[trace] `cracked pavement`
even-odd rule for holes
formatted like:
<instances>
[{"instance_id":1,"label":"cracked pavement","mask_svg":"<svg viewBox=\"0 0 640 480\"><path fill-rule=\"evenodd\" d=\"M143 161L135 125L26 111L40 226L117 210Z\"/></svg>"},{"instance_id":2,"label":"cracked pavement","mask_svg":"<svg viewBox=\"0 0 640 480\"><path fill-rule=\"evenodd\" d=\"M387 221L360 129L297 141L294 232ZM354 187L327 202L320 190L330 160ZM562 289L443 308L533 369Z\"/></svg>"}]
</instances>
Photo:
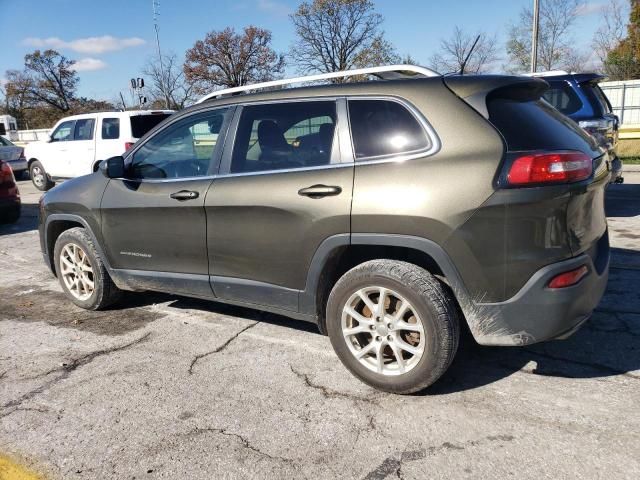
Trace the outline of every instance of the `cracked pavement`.
<instances>
[{"instance_id":1,"label":"cracked pavement","mask_svg":"<svg viewBox=\"0 0 640 480\"><path fill-rule=\"evenodd\" d=\"M320 336L314 326L267 313L174 296L149 293L127 295L117 310L86 313L65 300L58 284L43 264L35 228L38 194L28 182L20 182L25 209L20 223L0 228L0 450L49 478L190 478L353 478L374 480L440 478L640 478L640 294L640 173L625 174L626 184L609 187L607 202L613 258L608 291L591 321L571 339L520 348L480 348L465 336L450 371L431 389L419 395L400 397L373 390L352 377L334 355L327 337Z\"/></svg>"}]
</instances>

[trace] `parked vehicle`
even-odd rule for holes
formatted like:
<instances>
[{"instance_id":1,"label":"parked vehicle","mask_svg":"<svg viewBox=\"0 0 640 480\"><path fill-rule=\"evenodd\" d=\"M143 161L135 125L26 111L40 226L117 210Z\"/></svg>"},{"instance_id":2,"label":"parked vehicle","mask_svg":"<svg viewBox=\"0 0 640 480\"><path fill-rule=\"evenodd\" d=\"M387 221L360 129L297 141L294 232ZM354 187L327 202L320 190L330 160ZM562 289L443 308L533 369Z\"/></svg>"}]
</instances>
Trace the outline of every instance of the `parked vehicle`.
<instances>
[{"instance_id":1,"label":"parked vehicle","mask_svg":"<svg viewBox=\"0 0 640 480\"><path fill-rule=\"evenodd\" d=\"M619 134L619 119L613 112L611 105L598 83L606 78L603 74L587 73L571 74L564 71L534 73L534 76L542 77L550 84L550 89L544 94L543 98L564 114L576 122L591 135L595 137L599 144L609 152L612 175L611 183L623 183L622 170L622 163L616 152Z\"/></svg>"},{"instance_id":2,"label":"parked vehicle","mask_svg":"<svg viewBox=\"0 0 640 480\"><path fill-rule=\"evenodd\" d=\"M19 219L21 211L21 203L19 191L15 179L12 169L8 163L0 159L0 223L14 223Z\"/></svg>"},{"instance_id":3,"label":"parked vehicle","mask_svg":"<svg viewBox=\"0 0 640 480\"><path fill-rule=\"evenodd\" d=\"M23 148L15 145L10 141L3 137L0 137L0 160L6 161L12 169L16 178L22 176L28 173L27 164Z\"/></svg>"},{"instance_id":4,"label":"parked vehicle","mask_svg":"<svg viewBox=\"0 0 640 480\"><path fill-rule=\"evenodd\" d=\"M157 111L133 111L105 112L77 115L61 119L54 127L48 141L29 143L25 150L29 171L34 185L40 190L48 190L53 186L56 179L71 178L95 172L102 160L124 152L149 131L174 111L168 110Z\"/></svg>"},{"instance_id":5,"label":"parked vehicle","mask_svg":"<svg viewBox=\"0 0 640 480\"><path fill-rule=\"evenodd\" d=\"M477 342L484 345L525 345L570 335L588 319L604 292L608 277L609 249L604 203L608 155L584 130L541 99L549 86L544 81L520 76L441 76L420 66L389 66L272 82L214 92L198 104L174 115L122 156L105 160L97 173L64 183L42 197L39 231L44 260L56 274L69 300L85 309L104 309L116 301L121 290L156 290L256 308L316 323L328 335L342 363L361 380L382 390L406 394L429 386L445 372L456 353L461 322L466 321ZM386 80L273 90L287 83L371 74Z\"/></svg>"}]
</instances>

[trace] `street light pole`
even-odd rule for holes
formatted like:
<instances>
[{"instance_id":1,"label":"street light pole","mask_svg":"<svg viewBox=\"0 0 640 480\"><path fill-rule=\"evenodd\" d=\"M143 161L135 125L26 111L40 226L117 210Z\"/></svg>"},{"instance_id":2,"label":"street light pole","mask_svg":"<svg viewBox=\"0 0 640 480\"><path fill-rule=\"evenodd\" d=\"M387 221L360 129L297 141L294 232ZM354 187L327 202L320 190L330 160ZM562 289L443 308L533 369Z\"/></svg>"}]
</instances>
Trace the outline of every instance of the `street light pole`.
<instances>
[{"instance_id":1,"label":"street light pole","mask_svg":"<svg viewBox=\"0 0 640 480\"><path fill-rule=\"evenodd\" d=\"M537 57L539 30L539 0L534 0L533 15L533 27L532 31L531 54L531 73L535 73L537 70Z\"/></svg>"}]
</instances>

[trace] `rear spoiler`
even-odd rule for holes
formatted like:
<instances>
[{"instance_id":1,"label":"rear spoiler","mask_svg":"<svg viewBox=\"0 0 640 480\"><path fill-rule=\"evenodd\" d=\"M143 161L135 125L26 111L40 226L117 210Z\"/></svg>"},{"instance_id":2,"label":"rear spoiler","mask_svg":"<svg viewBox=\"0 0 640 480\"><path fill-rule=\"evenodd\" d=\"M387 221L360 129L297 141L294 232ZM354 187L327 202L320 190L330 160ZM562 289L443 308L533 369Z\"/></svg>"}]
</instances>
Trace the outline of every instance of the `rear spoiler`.
<instances>
[{"instance_id":1,"label":"rear spoiler","mask_svg":"<svg viewBox=\"0 0 640 480\"><path fill-rule=\"evenodd\" d=\"M493 75L456 75L443 77L445 85L455 94L471 106L483 116L489 118L486 101L488 96L510 98L520 101L536 100L540 98L549 87L547 82L538 78L519 76Z\"/></svg>"},{"instance_id":2,"label":"rear spoiler","mask_svg":"<svg viewBox=\"0 0 640 480\"><path fill-rule=\"evenodd\" d=\"M607 79L606 75L595 73L582 73L580 74L574 74L573 77L579 84L590 83L597 83Z\"/></svg>"}]
</instances>

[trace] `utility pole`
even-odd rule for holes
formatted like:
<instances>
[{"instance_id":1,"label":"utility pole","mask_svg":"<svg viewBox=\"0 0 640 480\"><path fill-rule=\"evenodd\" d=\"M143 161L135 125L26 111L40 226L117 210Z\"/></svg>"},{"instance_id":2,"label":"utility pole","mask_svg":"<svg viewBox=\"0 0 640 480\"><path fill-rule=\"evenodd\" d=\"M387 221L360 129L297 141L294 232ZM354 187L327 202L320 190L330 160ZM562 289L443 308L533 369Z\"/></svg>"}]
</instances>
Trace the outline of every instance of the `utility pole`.
<instances>
[{"instance_id":1,"label":"utility pole","mask_svg":"<svg viewBox=\"0 0 640 480\"><path fill-rule=\"evenodd\" d=\"M159 38L159 26L158 22L160 1L158 0L152 0L153 15L153 19L155 32L157 51L159 61L160 69L161 81L160 83L161 91L165 101L165 106L168 110L169 106L169 102L165 90L165 80L164 71Z\"/></svg>"},{"instance_id":2,"label":"utility pole","mask_svg":"<svg viewBox=\"0 0 640 480\"><path fill-rule=\"evenodd\" d=\"M539 30L539 0L534 0L533 15L533 27L532 31L531 54L531 73L535 73L537 70L537 57Z\"/></svg>"}]
</instances>

